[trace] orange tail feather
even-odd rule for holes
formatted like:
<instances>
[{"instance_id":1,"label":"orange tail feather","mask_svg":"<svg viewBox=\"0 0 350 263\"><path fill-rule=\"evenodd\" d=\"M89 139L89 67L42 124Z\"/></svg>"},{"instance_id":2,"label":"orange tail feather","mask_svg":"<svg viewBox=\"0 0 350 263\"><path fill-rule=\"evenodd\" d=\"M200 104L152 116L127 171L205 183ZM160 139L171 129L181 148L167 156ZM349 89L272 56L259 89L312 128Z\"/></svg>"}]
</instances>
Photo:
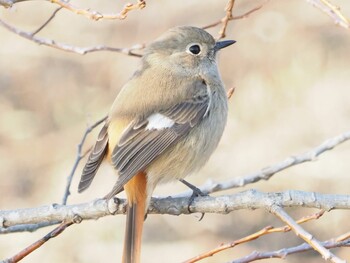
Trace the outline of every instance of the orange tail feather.
<instances>
[{"instance_id":1,"label":"orange tail feather","mask_svg":"<svg viewBox=\"0 0 350 263\"><path fill-rule=\"evenodd\" d=\"M127 195L128 203L126 225L123 256L122 263L140 263L141 247L142 233L145 215L146 201L147 196L146 189L147 180L146 177L146 173L140 172L134 176L124 187Z\"/></svg>"}]
</instances>

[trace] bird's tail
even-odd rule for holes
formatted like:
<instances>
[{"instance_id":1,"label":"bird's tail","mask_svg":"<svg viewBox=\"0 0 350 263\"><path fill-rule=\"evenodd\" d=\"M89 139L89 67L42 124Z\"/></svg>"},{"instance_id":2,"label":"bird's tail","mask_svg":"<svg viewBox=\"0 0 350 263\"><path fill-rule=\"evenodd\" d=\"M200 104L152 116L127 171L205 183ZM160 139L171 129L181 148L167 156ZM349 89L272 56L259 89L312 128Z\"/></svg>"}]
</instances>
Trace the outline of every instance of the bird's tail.
<instances>
[{"instance_id":1,"label":"bird's tail","mask_svg":"<svg viewBox=\"0 0 350 263\"><path fill-rule=\"evenodd\" d=\"M123 263L140 263L141 247L142 233L145 215L146 204L147 196L147 187L146 189L147 181L146 174L142 172L138 172L124 187L127 195L128 203L125 236L124 240Z\"/></svg>"}]
</instances>

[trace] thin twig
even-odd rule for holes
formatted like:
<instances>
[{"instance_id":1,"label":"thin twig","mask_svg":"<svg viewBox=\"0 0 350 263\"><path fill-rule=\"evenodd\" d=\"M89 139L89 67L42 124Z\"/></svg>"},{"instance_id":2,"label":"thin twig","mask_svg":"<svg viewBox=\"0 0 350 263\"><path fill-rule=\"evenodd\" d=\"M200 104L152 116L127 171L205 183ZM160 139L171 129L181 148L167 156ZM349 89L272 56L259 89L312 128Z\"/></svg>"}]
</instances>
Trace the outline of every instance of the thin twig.
<instances>
[{"instance_id":1,"label":"thin twig","mask_svg":"<svg viewBox=\"0 0 350 263\"><path fill-rule=\"evenodd\" d=\"M235 16L232 17L232 20L236 20L248 18L251 14L259 10L267 4L270 0L267 0L260 5L254 8L253 8L245 13L241 15Z\"/></svg>"},{"instance_id":2,"label":"thin twig","mask_svg":"<svg viewBox=\"0 0 350 263\"><path fill-rule=\"evenodd\" d=\"M339 258L330 251L323 246L320 241L319 241L311 234L305 230L298 224L287 214L283 208L277 205L272 205L269 209L270 212L276 216L290 227L297 236L301 238L317 251L318 251L325 260L330 260L331 262L338 263L346 263L346 261Z\"/></svg>"},{"instance_id":3,"label":"thin twig","mask_svg":"<svg viewBox=\"0 0 350 263\"><path fill-rule=\"evenodd\" d=\"M35 224L29 224L17 225L5 228L1 228L0 226L0 234L7 234L19 232L33 232L41 228L59 224L62 221L52 221L50 222L43 222Z\"/></svg>"},{"instance_id":4,"label":"thin twig","mask_svg":"<svg viewBox=\"0 0 350 263\"><path fill-rule=\"evenodd\" d=\"M327 140L323 143L317 147L303 154L294 157L290 157L283 161L260 171L249 176L231 180L225 182L217 183L209 183L199 188L204 193L209 193L241 186L258 181L263 179L267 180L271 177L276 173L290 167L304 162L311 161L315 160L315 158L324 152L330 150L344 142L350 139L350 132L346 132L333 138ZM24 225L20 227L22 227L23 231L27 231L25 224L35 224L43 221L39 218L39 220L18 222L13 225ZM4 211L0 211L0 233L5 232L7 233L10 232L3 229L12 225L4 225L1 227L2 218ZM187 191L180 194L174 195L173 198L189 197L192 193L191 191ZM34 211L24 212L23 217L26 218L31 218L27 215L36 214L40 214L40 212L36 213L34 208ZM181 209L177 210L175 205L170 204L175 210L167 211L180 214ZM64 216L59 216L59 218L51 218L51 222L64 219ZM87 215L87 218L91 217L96 212L92 212L97 208L92 205L91 216ZM205 212L205 210L197 211L198 212ZM100 213L99 217L103 216L106 214L101 215ZM29 229L32 229L32 226L29 226ZM23 216L16 215L20 218ZM186 212L187 210L187 202L186 204ZM331 205L328 209L332 209Z\"/></svg>"},{"instance_id":5,"label":"thin twig","mask_svg":"<svg viewBox=\"0 0 350 263\"><path fill-rule=\"evenodd\" d=\"M224 38L226 35L226 31L229 21L231 21L233 16L232 15L232 11L235 1L236 0L229 0L227 4L225 9L226 13L225 17L223 19L222 23L222 27L220 31L219 30L219 35L218 39Z\"/></svg>"},{"instance_id":6,"label":"thin twig","mask_svg":"<svg viewBox=\"0 0 350 263\"><path fill-rule=\"evenodd\" d=\"M197 262L205 258L207 258L227 249L232 248L236 246L259 238L267 234L279 232L288 232L291 230L290 226L286 225L286 226L275 228L272 226L267 226L260 230L252 234L240 239L234 241L229 243L223 244L207 252L201 254L188 260L184 261L184 263L192 263ZM307 222L311 220L316 220L321 217L324 213L326 211L321 211L319 212L302 218L297 221L298 224L301 224Z\"/></svg>"},{"instance_id":7,"label":"thin twig","mask_svg":"<svg viewBox=\"0 0 350 263\"><path fill-rule=\"evenodd\" d=\"M287 255L299 253L308 251L313 250L313 247L306 243L301 244L301 245L293 247L280 249L281 250L266 252L261 252L255 251L248 255L244 257L228 262L229 263L247 263L263 259L267 259L276 258L285 259ZM321 242L321 245L328 249L332 248L341 247L349 247L350 245L350 239L342 241L334 241L334 239L332 239L327 241Z\"/></svg>"},{"instance_id":8,"label":"thin twig","mask_svg":"<svg viewBox=\"0 0 350 263\"><path fill-rule=\"evenodd\" d=\"M138 2L134 4L129 3L125 4L123 8L119 13L113 14L103 14L99 12L89 9L91 8L85 9L83 9L75 6L69 3L69 1L61 0L47 0L53 3L58 5L62 8L64 8L79 15L82 15L90 19L97 21L103 19L115 20L116 19L122 20L126 18L129 12L133 10L142 9L146 7L146 1L144 0L138 0ZM0 5L4 6L6 8L12 7L15 3L22 2L28 0L0 0Z\"/></svg>"},{"instance_id":9,"label":"thin twig","mask_svg":"<svg viewBox=\"0 0 350 263\"><path fill-rule=\"evenodd\" d=\"M254 183L261 180L268 180L275 174L290 167L298 165L307 162L315 161L317 157L326 152L332 149L349 140L350 140L350 131L348 131L332 138L328 139L318 146L305 153L300 154L295 156L291 156L280 162L265 168L259 171L249 175L232 179L225 182L219 182L209 181L201 187L198 187L203 193L208 194L229 189L245 186L245 185ZM187 196L191 194L190 190L176 195L176 197Z\"/></svg>"},{"instance_id":10,"label":"thin twig","mask_svg":"<svg viewBox=\"0 0 350 263\"><path fill-rule=\"evenodd\" d=\"M227 95L228 99L232 99L231 98L235 91L235 87L230 88L227 92Z\"/></svg>"},{"instance_id":11,"label":"thin twig","mask_svg":"<svg viewBox=\"0 0 350 263\"><path fill-rule=\"evenodd\" d=\"M8 8L12 7L13 3L11 0L0 0L0 5L6 8Z\"/></svg>"},{"instance_id":12,"label":"thin twig","mask_svg":"<svg viewBox=\"0 0 350 263\"><path fill-rule=\"evenodd\" d=\"M338 241L343 241L349 239L350 239L350 232L349 232L342 234L335 239L335 241L340 242Z\"/></svg>"},{"instance_id":13,"label":"thin twig","mask_svg":"<svg viewBox=\"0 0 350 263\"><path fill-rule=\"evenodd\" d=\"M75 6L74 6L66 1L62 0L50 0L51 2L56 4L63 8L64 8L75 13L79 15L82 15L90 19L97 21L103 19L115 20L117 19L122 20L126 18L128 13L133 10L140 9L142 9L147 6L145 0L140 0L135 4L127 3L123 8L123 10L118 13L114 14L103 14L99 12L91 10L92 9L82 9Z\"/></svg>"},{"instance_id":14,"label":"thin twig","mask_svg":"<svg viewBox=\"0 0 350 263\"><path fill-rule=\"evenodd\" d=\"M59 11L63 9L63 7L60 7L56 9L47 20L47 21L36 30L33 33L32 31L32 36L36 35L38 33L48 25L53 19Z\"/></svg>"},{"instance_id":15,"label":"thin twig","mask_svg":"<svg viewBox=\"0 0 350 263\"><path fill-rule=\"evenodd\" d=\"M79 47L59 42L57 42L54 40L44 38L40 38L36 36L33 36L32 32L27 32L19 29L7 23L0 19L0 25L1 25L10 31L22 37L41 45L52 47L57 49L82 55L93 52L100 51L108 51L117 52L131 56L142 57L142 55L133 52L136 50L140 50L146 45L142 44L135 45L130 48L117 48L101 45L90 47Z\"/></svg>"},{"instance_id":16,"label":"thin twig","mask_svg":"<svg viewBox=\"0 0 350 263\"><path fill-rule=\"evenodd\" d=\"M62 204L64 205L67 204L67 200L69 195L70 195L70 188L73 177L80 161L88 152L87 150L83 155L82 152L82 148L84 144L88 134L95 128L105 121L108 117L106 116L96 122L92 125L87 127L83 136L80 142L77 147L77 151L76 158L71 171L67 179L67 182L66 187L64 192Z\"/></svg>"},{"instance_id":17,"label":"thin twig","mask_svg":"<svg viewBox=\"0 0 350 263\"><path fill-rule=\"evenodd\" d=\"M223 25L219 32L219 36L216 38L219 39L224 38L226 35L226 31L229 21L234 20L243 19L248 17L253 13L261 9L269 0L267 0L262 4L252 9L241 15L235 16L232 15L232 11L234 3L234 1L229 0L225 9L226 13L226 15L221 19L215 22L208 25L201 27L204 29L212 28L221 24L223 24Z\"/></svg>"},{"instance_id":18,"label":"thin twig","mask_svg":"<svg viewBox=\"0 0 350 263\"><path fill-rule=\"evenodd\" d=\"M327 0L307 0L307 2L308 2L316 8L320 10L324 13L326 14L333 20L335 24L347 29L350 29L350 20L343 15L339 7L332 4Z\"/></svg>"},{"instance_id":19,"label":"thin twig","mask_svg":"<svg viewBox=\"0 0 350 263\"><path fill-rule=\"evenodd\" d=\"M10 258L5 260L4 262L7 263L14 263L18 262L39 248L48 241L52 238L53 238L59 235L68 227L75 223L80 223L81 219L77 216L74 221L67 222L63 222L57 227L55 229L51 231L42 238L38 240L21 251L15 255Z\"/></svg>"}]
</instances>

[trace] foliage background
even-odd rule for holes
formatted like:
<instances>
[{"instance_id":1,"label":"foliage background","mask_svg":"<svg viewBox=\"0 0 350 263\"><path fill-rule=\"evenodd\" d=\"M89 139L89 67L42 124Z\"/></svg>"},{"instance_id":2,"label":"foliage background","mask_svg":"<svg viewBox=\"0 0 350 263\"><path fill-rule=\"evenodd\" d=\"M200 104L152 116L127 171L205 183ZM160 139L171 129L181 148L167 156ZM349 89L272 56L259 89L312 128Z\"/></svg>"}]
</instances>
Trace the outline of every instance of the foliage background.
<instances>
[{"instance_id":1,"label":"foliage background","mask_svg":"<svg viewBox=\"0 0 350 263\"><path fill-rule=\"evenodd\" d=\"M229 120L221 143L209 162L198 175L188 178L192 183L200 185L208 178L219 181L235 176L243 176L295 154L308 150L328 138L350 129L350 32L334 25L330 19L305 1L271 1L259 11L246 18L230 23L227 33L229 39L237 39L237 44L221 52L219 65L223 80L227 87L236 87L236 92L230 102ZM32 207L61 201L67 177L75 158L76 147L88 123L92 123L106 114L119 90L135 70L140 59L110 52L98 52L82 56L39 46L0 28L0 209ZM125 21L92 21L64 10L38 35L79 46L104 44L119 47L129 47L137 43L148 43L170 27L181 25L203 26L221 18L226 1L209 0L205 1L196 0L179 2L167 0L158 2L147 2L147 7L141 11L133 11ZM143 248L143 262L179 262L223 243L233 241L267 225L281 225L279 221L265 211L239 211L226 215L206 215L200 223L197 216L149 216L145 225ZM124 216L105 218L76 225L28 257L24 262L106 262L121 256L124 231ZM350 148L348 143L324 155L316 162L301 165L280 173L267 182L261 182L245 187L268 191L280 191L291 189L329 193L349 193ZM37 28L56 7L51 3L34 1L17 4L10 10L0 9L0 16L10 23L29 31ZM300 240L291 233L269 235L201 262L224 262L248 254L254 250L272 250L299 244ZM314 223L308 223L306 228L322 241L350 230L349 211L333 211ZM115 181L115 175L108 165L104 164L90 189L82 194L75 193L82 166L74 179L70 203L84 202L105 195ZM45 234L49 229L43 229L33 233L23 233L0 236L0 258L6 258ZM106 13L121 9L125 2L103 1L75 1L75 5L89 7ZM283 262L322 262L320 256L313 252L287 257ZM180 182L159 187L155 195L171 195L186 189ZM256 6L257 1L236 1L233 15L239 15ZM350 1L340 0L336 2L345 14L350 14ZM290 211L295 218L314 212L308 208ZM340 249L335 252L340 257L350 260L350 249ZM89 139L89 144L94 141L97 130ZM215 35L219 28L208 30ZM230 192L243 191L239 189Z\"/></svg>"}]
</instances>

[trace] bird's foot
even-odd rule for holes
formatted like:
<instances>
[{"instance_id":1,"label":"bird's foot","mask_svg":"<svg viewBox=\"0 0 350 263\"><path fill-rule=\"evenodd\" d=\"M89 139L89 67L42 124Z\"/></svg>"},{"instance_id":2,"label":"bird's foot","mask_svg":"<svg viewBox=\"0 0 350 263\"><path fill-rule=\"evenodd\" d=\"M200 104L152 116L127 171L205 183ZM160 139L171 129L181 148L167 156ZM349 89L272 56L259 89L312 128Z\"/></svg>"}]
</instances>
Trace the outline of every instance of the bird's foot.
<instances>
[{"instance_id":1,"label":"bird's foot","mask_svg":"<svg viewBox=\"0 0 350 263\"><path fill-rule=\"evenodd\" d=\"M183 179L179 179L179 181L186 185L188 187L192 190L192 194L189 200L188 207L188 212L191 213L192 213L190 207L196 197L202 197L209 196L209 195L204 193L197 187ZM205 214L206 213L201 213L201 216L199 220L200 221L202 220Z\"/></svg>"}]
</instances>

